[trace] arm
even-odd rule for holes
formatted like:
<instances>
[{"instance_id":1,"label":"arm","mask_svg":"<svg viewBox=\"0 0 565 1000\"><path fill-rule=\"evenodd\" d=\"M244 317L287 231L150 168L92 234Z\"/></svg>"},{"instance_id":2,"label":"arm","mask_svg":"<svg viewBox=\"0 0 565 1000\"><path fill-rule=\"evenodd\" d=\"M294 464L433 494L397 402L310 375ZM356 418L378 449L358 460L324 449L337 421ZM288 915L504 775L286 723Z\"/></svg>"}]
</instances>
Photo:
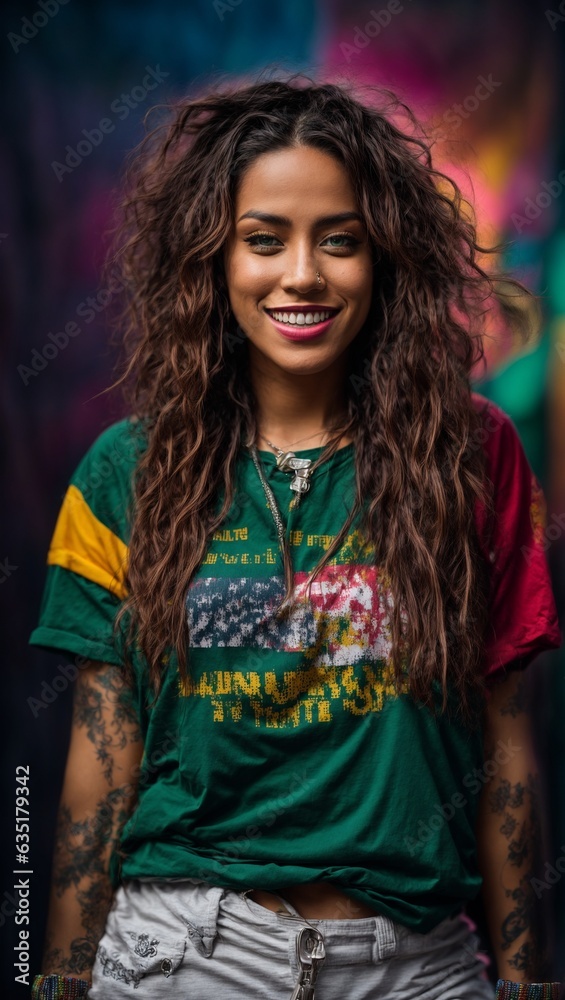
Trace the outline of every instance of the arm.
<instances>
[{"instance_id":1,"label":"arm","mask_svg":"<svg viewBox=\"0 0 565 1000\"><path fill-rule=\"evenodd\" d=\"M488 695L485 713L485 760L497 761L499 741L514 748L514 754L498 753L498 760L504 760L481 793L477 831L480 870L483 876L483 901L499 977L521 983L538 982L548 979L548 958L544 951L542 916L538 897L534 891L531 880L536 875L541 853L541 808L538 769L533 749L529 715L526 708L526 687L523 670L510 670Z\"/></svg>"},{"instance_id":2,"label":"arm","mask_svg":"<svg viewBox=\"0 0 565 1000\"><path fill-rule=\"evenodd\" d=\"M109 873L110 856L125 821L135 805L140 762L143 751L143 744L129 689L125 685L118 667L88 661L75 680L71 736L59 808L53 862L51 890L42 965L43 975L55 973L88 980L113 896Z\"/></svg>"}]
</instances>

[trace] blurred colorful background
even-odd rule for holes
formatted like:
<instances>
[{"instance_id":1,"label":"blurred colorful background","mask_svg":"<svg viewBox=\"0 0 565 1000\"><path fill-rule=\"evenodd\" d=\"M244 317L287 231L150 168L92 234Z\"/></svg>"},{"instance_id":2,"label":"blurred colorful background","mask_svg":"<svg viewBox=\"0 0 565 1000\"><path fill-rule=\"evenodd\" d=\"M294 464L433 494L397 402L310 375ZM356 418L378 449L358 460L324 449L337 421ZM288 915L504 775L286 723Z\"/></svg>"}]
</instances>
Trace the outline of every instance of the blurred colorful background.
<instances>
[{"instance_id":1,"label":"blurred colorful background","mask_svg":"<svg viewBox=\"0 0 565 1000\"><path fill-rule=\"evenodd\" d=\"M32 817L31 970L39 971L55 820L70 727L71 683L64 684L61 659L26 646L37 618L48 544L69 476L97 434L124 414L119 398L101 392L110 382L116 353L108 345L108 309L112 294L101 285L100 270L114 191L128 153L143 137L142 117L152 105L206 89L207 84L299 70L321 80L381 84L397 92L433 130L435 163L459 183L476 208L482 242L504 242L503 263L541 297L542 333L524 348L496 313L489 323L486 365L476 372L476 388L511 415L548 499L547 548L561 619L565 604L565 61L565 0L375 0L373 5L355 0L163 0L159 3L65 0L3 4L0 59L2 144L0 151L0 249L3 314L2 437L5 468L2 507L5 536L0 555L4 639L1 732L10 734L4 754L5 843L11 845L15 765L31 766ZM565 650L540 656L529 671L538 750L546 778L546 809L549 820L546 856L554 871L544 897L555 928L555 975L565 977L565 859L565 813ZM2 997L27 995L13 980L14 929L11 848L7 847L0 886L0 933L3 943ZM28 700L45 696L46 707L34 713ZM481 928L480 906L472 915Z\"/></svg>"}]
</instances>

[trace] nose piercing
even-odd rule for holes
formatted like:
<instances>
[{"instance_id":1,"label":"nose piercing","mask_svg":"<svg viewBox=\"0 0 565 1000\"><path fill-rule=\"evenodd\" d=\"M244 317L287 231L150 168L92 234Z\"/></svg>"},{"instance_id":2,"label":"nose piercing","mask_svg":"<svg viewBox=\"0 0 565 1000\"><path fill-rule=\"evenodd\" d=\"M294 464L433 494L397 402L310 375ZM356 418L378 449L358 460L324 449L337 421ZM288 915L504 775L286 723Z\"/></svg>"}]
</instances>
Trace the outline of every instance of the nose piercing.
<instances>
[{"instance_id":1,"label":"nose piercing","mask_svg":"<svg viewBox=\"0 0 565 1000\"><path fill-rule=\"evenodd\" d=\"M321 283L320 272L316 272L316 275L318 283Z\"/></svg>"}]
</instances>

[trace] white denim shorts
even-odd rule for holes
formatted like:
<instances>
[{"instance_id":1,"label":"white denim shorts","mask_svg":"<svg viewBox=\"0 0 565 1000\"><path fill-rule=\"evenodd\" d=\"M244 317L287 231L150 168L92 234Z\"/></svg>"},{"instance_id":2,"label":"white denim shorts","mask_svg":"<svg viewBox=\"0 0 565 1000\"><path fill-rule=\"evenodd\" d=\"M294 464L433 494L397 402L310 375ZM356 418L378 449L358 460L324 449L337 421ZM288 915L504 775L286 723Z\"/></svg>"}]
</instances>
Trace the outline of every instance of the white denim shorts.
<instances>
[{"instance_id":1,"label":"white denim shorts","mask_svg":"<svg viewBox=\"0 0 565 1000\"><path fill-rule=\"evenodd\" d=\"M487 977L484 963L477 955L478 939L462 914L444 920L427 934L418 934L384 916L354 919L304 919L287 900L280 900L287 912L272 912L242 893L195 879L128 880L117 889L96 954L88 1000L119 1000L128 996L137 1000L244 1000L291 1000L292 996L312 1000L377 1000L493 1000L495 992ZM301 983L303 992L294 992Z\"/></svg>"}]
</instances>

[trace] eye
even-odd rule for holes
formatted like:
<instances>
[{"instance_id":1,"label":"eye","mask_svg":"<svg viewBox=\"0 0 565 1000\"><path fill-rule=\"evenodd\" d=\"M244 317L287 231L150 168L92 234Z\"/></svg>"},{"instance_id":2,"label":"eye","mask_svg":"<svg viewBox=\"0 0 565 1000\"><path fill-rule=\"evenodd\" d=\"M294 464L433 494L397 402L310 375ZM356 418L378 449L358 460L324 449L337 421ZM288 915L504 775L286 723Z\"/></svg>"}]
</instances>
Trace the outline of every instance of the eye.
<instances>
[{"instance_id":1,"label":"eye","mask_svg":"<svg viewBox=\"0 0 565 1000\"><path fill-rule=\"evenodd\" d=\"M329 248L338 250L350 248L359 245L359 240L355 238L352 234L343 232L345 233L339 233L333 234L326 238L326 242L329 240L333 241L340 240L345 242L340 245L333 242Z\"/></svg>"},{"instance_id":2,"label":"eye","mask_svg":"<svg viewBox=\"0 0 565 1000\"><path fill-rule=\"evenodd\" d=\"M264 232L258 232L244 238L244 242L260 250L268 250L274 247L277 244L260 242L266 240L277 240L277 237L270 233Z\"/></svg>"},{"instance_id":3,"label":"eye","mask_svg":"<svg viewBox=\"0 0 565 1000\"><path fill-rule=\"evenodd\" d=\"M281 242L274 234L260 231L249 235L248 237L244 237L244 242L260 251L268 251L277 247ZM330 235L323 241L321 245L327 244L327 241L332 241L328 248L338 251L352 249L359 245L360 241L350 233L344 232Z\"/></svg>"}]
</instances>

